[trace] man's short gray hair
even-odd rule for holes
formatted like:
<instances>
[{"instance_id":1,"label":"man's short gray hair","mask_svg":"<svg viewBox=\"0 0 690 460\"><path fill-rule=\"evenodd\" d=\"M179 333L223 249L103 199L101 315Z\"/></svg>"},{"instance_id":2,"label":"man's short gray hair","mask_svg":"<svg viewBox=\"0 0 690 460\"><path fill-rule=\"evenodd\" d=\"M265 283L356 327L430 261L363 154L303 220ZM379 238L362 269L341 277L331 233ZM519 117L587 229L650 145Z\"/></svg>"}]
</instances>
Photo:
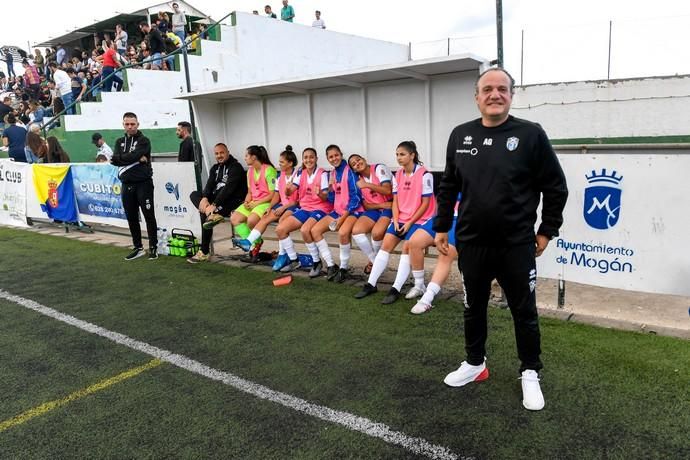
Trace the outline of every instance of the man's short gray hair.
<instances>
[{"instance_id":1,"label":"man's short gray hair","mask_svg":"<svg viewBox=\"0 0 690 460\"><path fill-rule=\"evenodd\" d=\"M497 71L504 73L509 79L509 84L510 84L509 88L511 95L514 94L515 81L511 74L508 71L501 67L492 67L480 73L475 82L475 94L479 94L479 80L486 74L490 72Z\"/></svg>"}]
</instances>

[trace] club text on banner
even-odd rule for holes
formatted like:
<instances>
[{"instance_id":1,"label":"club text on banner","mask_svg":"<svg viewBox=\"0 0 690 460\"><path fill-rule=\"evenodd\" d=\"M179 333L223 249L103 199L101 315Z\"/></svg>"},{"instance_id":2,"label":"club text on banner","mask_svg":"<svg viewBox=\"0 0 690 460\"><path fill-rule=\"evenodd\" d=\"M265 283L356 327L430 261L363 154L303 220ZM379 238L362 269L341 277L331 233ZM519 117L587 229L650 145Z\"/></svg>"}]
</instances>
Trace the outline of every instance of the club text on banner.
<instances>
[{"instance_id":1,"label":"club text on banner","mask_svg":"<svg viewBox=\"0 0 690 460\"><path fill-rule=\"evenodd\" d=\"M6 225L18 227L27 227L26 218L26 211L27 195L26 190L29 177L30 166L25 163L20 163L8 160L0 160L0 225Z\"/></svg>"}]
</instances>

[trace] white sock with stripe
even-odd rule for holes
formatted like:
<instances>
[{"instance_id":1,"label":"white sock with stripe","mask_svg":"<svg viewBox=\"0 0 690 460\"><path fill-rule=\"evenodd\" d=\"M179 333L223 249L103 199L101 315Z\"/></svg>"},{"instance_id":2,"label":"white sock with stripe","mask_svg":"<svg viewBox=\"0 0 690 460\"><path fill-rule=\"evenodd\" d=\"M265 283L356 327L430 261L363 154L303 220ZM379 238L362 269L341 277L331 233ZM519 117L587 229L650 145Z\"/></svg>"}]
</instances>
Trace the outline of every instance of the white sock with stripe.
<instances>
[{"instance_id":1,"label":"white sock with stripe","mask_svg":"<svg viewBox=\"0 0 690 460\"><path fill-rule=\"evenodd\" d=\"M380 250L376 256L372 268L371 272L368 279L368 283L373 286L375 286L379 278L386 268L389 260L390 255L387 251Z\"/></svg>"},{"instance_id":2,"label":"white sock with stripe","mask_svg":"<svg viewBox=\"0 0 690 460\"><path fill-rule=\"evenodd\" d=\"M410 274L410 259L408 254L402 254L399 263L398 270L393 286L399 293L408 278Z\"/></svg>"},{"instance_id":3,"label":"white sock with stripe","mask_svg":"<svg viewBox=\"0 0 690 460\"><path fill-rule=\"evenodd\" d=\"M373 248L369 239L366 234L357 234L352 236L361 251L366 255L370 262L374 262L376 254Z\"/></svg>"}]
</instances>

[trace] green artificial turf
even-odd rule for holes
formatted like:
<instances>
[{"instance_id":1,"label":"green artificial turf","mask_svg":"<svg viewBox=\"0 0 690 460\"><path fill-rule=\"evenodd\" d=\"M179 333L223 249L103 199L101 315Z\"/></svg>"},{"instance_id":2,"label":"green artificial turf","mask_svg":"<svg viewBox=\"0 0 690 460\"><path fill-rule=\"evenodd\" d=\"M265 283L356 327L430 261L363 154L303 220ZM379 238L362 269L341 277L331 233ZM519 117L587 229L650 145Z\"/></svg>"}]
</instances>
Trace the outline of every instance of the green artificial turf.
<instances>
[{"instance_id":1,"label":"green artificial turf","mask_svg":"<svg viewBox=\"0 0 690 460\"><path fill-rule=\"evenodd\" d=\"M687 341L542 319L543 362L542 386L547 403L544 411L532 414L522 408L512 324L507 310L491 309L488 351L489 380L456 390L444 386L441 379L463 360L460 304L438 301L433 311L420 317L409 314L410 301L380 306L381 294L359 301L352 298L357 288L298 277L287 287L273 288L271 273L212 264L191 265L176 257L123 262L126 250L4 228L0 230L0 288L150 344L188 356L210 366L330 408L347 411L388 425L393 429L449 448L456 454L481 458L689 458L687 435L690 424L690 348ZM167 364L0 434L0 457L255 458L402 458L415 456L402 449L256 398ZM147 362L151 358L4 301L0 303L0 373L10 377L0 384L3 399L0 422L30 408Z\"/></svg>"}]
</instances>

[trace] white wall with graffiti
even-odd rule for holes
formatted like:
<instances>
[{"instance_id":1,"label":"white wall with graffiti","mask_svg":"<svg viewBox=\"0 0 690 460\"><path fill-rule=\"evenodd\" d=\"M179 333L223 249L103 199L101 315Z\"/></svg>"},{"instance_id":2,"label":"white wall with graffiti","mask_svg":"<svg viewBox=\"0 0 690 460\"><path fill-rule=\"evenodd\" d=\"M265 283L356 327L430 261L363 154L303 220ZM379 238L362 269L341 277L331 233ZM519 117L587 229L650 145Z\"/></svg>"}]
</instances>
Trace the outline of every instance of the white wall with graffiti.
<instances>
[{"instance_id":1,"label":"white wall with graffiti","mask_svg":"<svg viewBox=\"0 0 690 460\"><path fill-rule=\"evenodd\" d=\"M690 196L690 183L687 179L687 173L690 169L690 155L660 155L615 154L594 155L560 154L559 158L567 178L570 193L564 214L564 222L560 236L553 240L538 262L539 277L556 278L598 286L628 290L683 295L690 295L690 252L688 248Z\"/></svg>"}]
</instances>

